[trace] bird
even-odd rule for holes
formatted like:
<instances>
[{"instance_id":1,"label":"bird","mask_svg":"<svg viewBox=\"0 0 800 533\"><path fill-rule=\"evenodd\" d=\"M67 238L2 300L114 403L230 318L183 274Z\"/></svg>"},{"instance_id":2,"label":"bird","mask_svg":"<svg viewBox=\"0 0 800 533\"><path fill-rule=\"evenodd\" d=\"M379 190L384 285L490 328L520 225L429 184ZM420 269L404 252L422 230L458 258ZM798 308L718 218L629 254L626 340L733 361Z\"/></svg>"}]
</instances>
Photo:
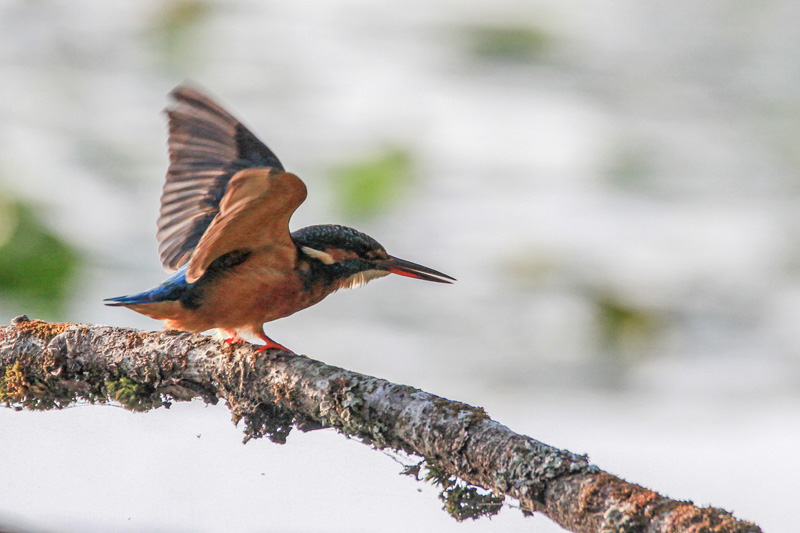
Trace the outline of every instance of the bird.
<instances>
[{"instance_id":1,"label":"bird","mask_svg":"<svg viewBox=\"0 0 800 533\"><path fill-rule=\"evenodd\" d=\"M164 329L199 333L214 330L228 343L244 342L246 336L256 337L265 342L256 352L273 349L294 353L265 334L263 325L314 305L337 290L355 288L390 274L439 283L453 283L455 278L425 266L392 256L373 238L353 228L332 224L314 225L289 232L290 218L307 197L307 187L297 175L286 171L274 153L229 112L193 85L185 82L171 91L172 104L167 107L169 163L160 203L157 237L161 264L170 275L157 287L137 294L104 299L106 305L124 307L164 322Z\"/></svg>"}]
</instances>

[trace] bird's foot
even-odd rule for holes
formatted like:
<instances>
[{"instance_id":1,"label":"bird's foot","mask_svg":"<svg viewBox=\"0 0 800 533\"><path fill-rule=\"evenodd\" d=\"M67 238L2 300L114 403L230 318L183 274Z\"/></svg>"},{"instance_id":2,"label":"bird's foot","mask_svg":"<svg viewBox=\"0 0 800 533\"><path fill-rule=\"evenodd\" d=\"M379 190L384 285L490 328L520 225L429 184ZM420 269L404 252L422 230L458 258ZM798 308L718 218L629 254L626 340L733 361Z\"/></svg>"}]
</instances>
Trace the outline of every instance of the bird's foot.
<instances>
[{"instance_id":1,"label":"bird's foot","mask_svg":"<svg viewBox=\"0 0 800 533\"><path fill-rule=\"evenodd\" d=\"M293 354L293 352L284 346L272 340L266 334L262 333L255 333L256 336L265 342L265 344L257 348L252 357L254 363L255 363L259 354L270 349L276 349ZM224 342L229 345L247 342L244 339L240 338L235 331L224 330L224 333L231 336L224 339Z\"/></svg>"},{"instance_id":2,"label":"bird's foot","mask_svg":"<svg viewBox=\"0 0 800 533\"><path fill-rule=\"evenodd\" d=\"M236 332L228 330L224 330L225 335L226 334L230 336L224 338L224 342L230 345L245 342L242 338L240 338Z\"/></svg>"},{"instance_id":3,"label":"bird's foot","mask_svg":"<svg viewBox=\"0 0 800 533\"><path fill-rule=\"evenodd\" d=\"M262 333L257 336L266 343L257 349L255 353L260 353L265 351L269 349L276 349L287 352L293 354L293 352L284 346L270 339L266 334Z\"/></svg>"},{"instance_id":4,"label":"bird's foot","mask_svg":"<svg viewBox=\"0 0 800 533\"><path fill-rule=\"evenodd\" d=\"M234 353L233 346L236 344L244 342L243 339L239 338L235 331L223 330L219 330L219 334L228 335L222 341L227 345L231 346L233 348L227 352L227 359L229 363L232 359Z\"/></svg>"}]
</instances>

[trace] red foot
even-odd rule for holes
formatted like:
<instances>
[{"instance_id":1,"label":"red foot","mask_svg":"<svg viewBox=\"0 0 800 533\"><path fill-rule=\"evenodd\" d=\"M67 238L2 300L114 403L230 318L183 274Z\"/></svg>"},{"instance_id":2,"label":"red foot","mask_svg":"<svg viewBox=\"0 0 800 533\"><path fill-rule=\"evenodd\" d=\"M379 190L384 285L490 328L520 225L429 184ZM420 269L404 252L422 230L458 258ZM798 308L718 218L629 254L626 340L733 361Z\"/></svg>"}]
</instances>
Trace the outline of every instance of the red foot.
<instances>
[{"instance_id":1,"label":"red foot","mask_svg":"<svg viewBox=\"0 0 800 533\"><path fill-rule=\"evenodd\" d=\"M224 332L232 336L223 340L225 343L230 345L231 344L237 343L244 342L244 340L240 339L236 333L237 332L226 331Z\"/></svg>"},{"instance_id":2,"label":"red foot","mask_svg":"<svg viewBox=\"0 0 800 533\"><path fill-rule=\"evenodd\" d=\"M294 352L272 340L267 335L262 332L257 336L264 341L266 344L257 349L257 353L263 352L269 349L276 349L284 351L293 354Z\"/></svg>"}]
</instances>

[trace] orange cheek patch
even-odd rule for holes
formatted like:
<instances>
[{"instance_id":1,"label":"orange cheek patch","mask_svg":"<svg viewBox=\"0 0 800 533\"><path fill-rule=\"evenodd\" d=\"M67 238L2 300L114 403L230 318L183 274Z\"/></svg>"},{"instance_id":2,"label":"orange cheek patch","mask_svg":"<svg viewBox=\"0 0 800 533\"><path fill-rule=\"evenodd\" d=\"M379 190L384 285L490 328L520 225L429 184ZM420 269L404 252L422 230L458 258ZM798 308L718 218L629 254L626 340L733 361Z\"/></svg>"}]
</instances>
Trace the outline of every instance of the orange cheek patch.
<instances>
[{"instance_id":1,"label":"orange cheek patch","mask_svg":"<svg viewBox=\"0 0 800 533\"><path fill-rule=\"evenodd\" d=\"M324 251L334 260L334 264L344 260L357 258L358 256L355 252L349 251L333 248L328 248Z\"/></svg>"}]
</instances>

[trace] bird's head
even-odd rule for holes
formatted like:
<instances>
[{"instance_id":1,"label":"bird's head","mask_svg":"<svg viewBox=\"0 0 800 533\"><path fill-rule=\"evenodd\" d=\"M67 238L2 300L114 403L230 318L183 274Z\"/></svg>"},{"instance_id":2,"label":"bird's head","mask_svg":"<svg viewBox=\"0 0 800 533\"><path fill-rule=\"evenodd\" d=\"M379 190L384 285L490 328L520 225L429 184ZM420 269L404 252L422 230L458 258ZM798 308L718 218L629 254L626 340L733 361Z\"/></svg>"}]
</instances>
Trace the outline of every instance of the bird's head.
<instances>
[{"instance_id":1,"label":"bird's head","mask_svg":"<svg viewBox=\"0 0 800 533\"><path fill-rule=\"evenodd\" d=\"M441 283L452 283L456 279L424 266L389 255L382 245L369 236L349 227L334 225L317 225L301 229L291 234L301 257L308 266L307 283L322 281L340 288L354 288L376 278L392 274Z\"/></svg>"}]
</instances>

